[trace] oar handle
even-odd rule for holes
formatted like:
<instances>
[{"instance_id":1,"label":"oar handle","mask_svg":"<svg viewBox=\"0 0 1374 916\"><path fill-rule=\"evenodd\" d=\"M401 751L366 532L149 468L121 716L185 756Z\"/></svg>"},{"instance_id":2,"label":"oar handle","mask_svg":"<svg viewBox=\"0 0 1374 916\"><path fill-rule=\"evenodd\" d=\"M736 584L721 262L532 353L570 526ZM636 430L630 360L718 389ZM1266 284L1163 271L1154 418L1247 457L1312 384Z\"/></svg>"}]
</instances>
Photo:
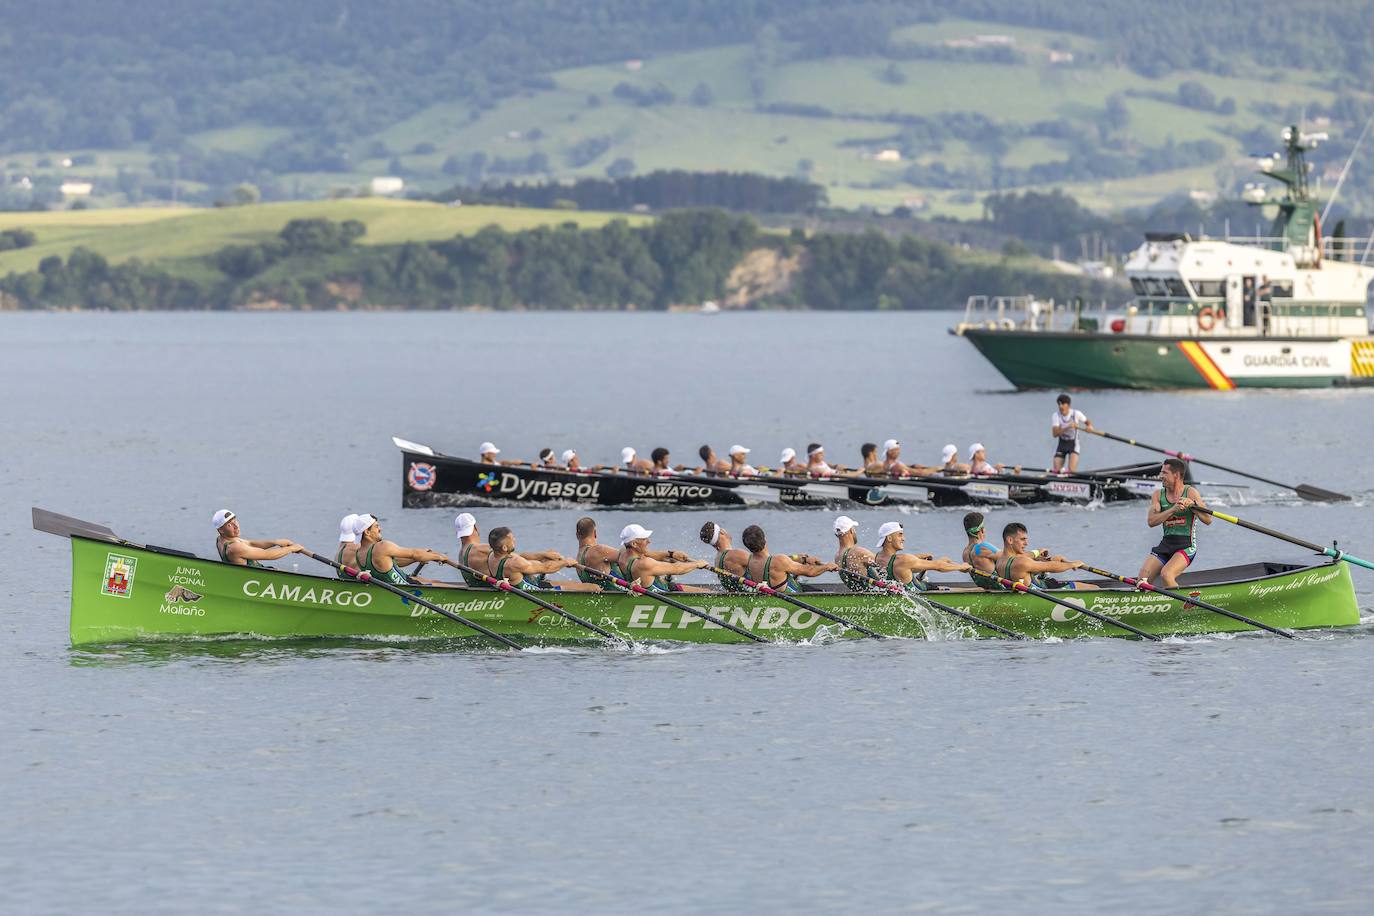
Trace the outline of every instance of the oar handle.
<instances>
[{"instance_id":1,"label":"oar handle","mask_svg":"<svg viewBox=\"0 0 1374 916\"><path fill-rule=\"evenodd\" d=\"M1049 594L1039 589L993 574L980 571L980 575L997 582L1005 588L1036 596L1075 611L1104 623L1123 629L1150 641L1160 641L1160 637L1145 631L1125 622L1093 610L1086 607L1086 602L1081 606Z\"/></svg>"},{"instance_id":2,"label":"oar handle","mask_svg":"<svg viewBox=\"0 0 1374 916\"><path fill-rule=\"evenodd\" d=\"M1118 581L1140 590L1157 594L1228 617L1266 631L1291 639L1296 637L1292 631L1267 624L1221 607L1171 590L1158 587L1144 580L1085 565L1083 568L1088 572Z\"/></svg>"},{"instance_id":3,"label":"oar handle","mask_svg":"<svg viewBox=\"0 0 1374 916\"><path fill-rule=\"evenodd\" d=\"M377 586L402 598L455 621L477 632L518 651L523 651L522 647L511 639L457 614L419 597L391 584L374 578L369 572L345 565L307 550L301 552L315 560L330 566L361 582Z\"/></svg>"},{"instance_id":4,"label":"oar handle","mask_svg":"<svg viewBox=\"0 0 1374 916\"><path fill-rule=\"evenodd\" d=\"M876 577L849 569L844 571L873 583L900 597L923 601L943 612L953 615L970 623L1015 640L1026 640L1028 637L970 613L928 598L922 593L918 599L905 591L898 583Z\"/></svg>"},{"instance_id":5,"label":"oar handle","mask_svg":"<svg viewBox=\"0 0 1374 916\"><path fill-rule=\"evenodd\" d=\"M635 582L631 582L614 575L591 568L581 563L575 563L576 567L600 578L615 584L634 593L650 597L723 628L757 642L769 642L769 640L708 613L692 607L668 597L663 592L653 592Z\"/></svg>"},{"instance_id":6,"label":"oar handle","mask_svg":"<svg viewBox=\"0 0 1374 916\"><path fill-rule=\"evenodd\" d=\"M816 614L818 616L840 624L872 638L883 639L887 637L868 628L784 593L764 583L756 582L748 577L735 574L716 566L707 566L708 570L722 576L727 576L740 582L746 587Z\"/></svg>"},{"instance_id":7,"label":"oar handle","mask_svg":"<svg viewBox=\"0 0 1374 916\"><path fill-rule=\"evenodd\" d=\"M613 633L574 614L551 602L516 587L506 580L495 578L463 563L447 559L447 564L455 568L468 573L479 579L489 586L516 595L598 634L606 638L622 642L629 642L624 637Z\"/></svg>"}]
</instances>

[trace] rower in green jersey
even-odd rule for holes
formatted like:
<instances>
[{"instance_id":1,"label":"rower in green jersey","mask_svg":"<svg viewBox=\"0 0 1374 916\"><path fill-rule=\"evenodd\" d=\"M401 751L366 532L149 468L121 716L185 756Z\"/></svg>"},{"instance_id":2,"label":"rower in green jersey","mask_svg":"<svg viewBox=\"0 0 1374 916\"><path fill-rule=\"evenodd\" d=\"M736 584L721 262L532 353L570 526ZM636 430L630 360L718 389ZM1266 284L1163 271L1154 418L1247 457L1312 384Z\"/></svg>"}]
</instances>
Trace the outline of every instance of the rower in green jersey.
<instances>
[{"instance_id":1,"label":"rower in green jersey","mask_svg":"<svg viewBox=\"0 0 1374 916\"><path fill-rule=\"evenodd\" d=\"M737 577L746 575L749 554L746 550L733 548L731 535L715 522L706 522L699 533L700 540L716 552L711 565L733 575L724 575L719 572L715 573L724 591L732 593L745 593L749 591Z\"/></svg>"},{"instance_id":2,"label":"rower in green jersey","mask_svg":"<svg viewBox=\"0 0 1374 916\"><path fill-rule=\"evenodd\" d=\"M874 553L857 545L857 534L858 522L846 516L839 516L834 523L834 531L838 544L835 562L842 584L851 591L865 592L878 590L876 586L868 577L877 577L878 571L874 566Z\"/></svg>"},{"instance_id":3,"label":"rower in green jersey","mask_svg":"<svg viewBox=\"0 0 1374 916\"><path fill-rule=\"evenodd\" d=\"M465 566L481 571L485 569L490 551L489 545L482 541L475 517L471 514L465 512L457 515L454 520L455 531L459 546L458 562ZM526 559L537 561L549 560L562 557L555 551L524 551L519 554ZM483 580L471 573L460 570L465 585L472 588L483 588L487 587Z\"/></svg>"},{"instance_id":4,"label":"rower in green jersey","mask_svg":"<svg viewBox=\"0 0 1374 916\"><path fill-rule=\"evenodd\" d=\"M592 571L613 575L618 574L615 568L615 561L619 551L615 547L599 544L596 522L590 517L582 517L576 522L575 531L578 545L576 555L579 565L576 571L579 580L583 583L600 587L602 591L623 593L625 589L595 575Z\"/></svg>"},{"instance_id":5,"label":"rower in green jersey","mask_svg":"<svg viewBox=\"0 0 1374 916\"><path fill-rule=\"evenodd\" d=\"M227 509L221 509L214 513L212 523L217 531L216 549L221 561L234 565L261 567L263 561L275 560L290 554L305 551L303 546L287 539L263 540L247 540L240 537L240 527L235 513Z\"/></svg>"},{"instance_id":6,"label":"rower in green jersey","mask_svg":"<svg viewBox=\"0 0 1374 916\"><path fill-rule=\"evenodd\" d=\"M616 557L614 574L643 588L664 591L700 592L704 588L674 583L671 587L665 581L665 577L684 574L709 566L705 561L659 559L658 556L679 555L673 552L654 552L649 549L650 539L653 532L640 525L632 523L623 528L620 534L621 548Z\"/></svg>"},{"instance_id":7,"label":"rower in green jersey","mask_svg":"<svg viewBox=\"0 0 1374 916\"><path fill-rule=\"evenodd\" d=\"M1138 578L1148 580L1159 577L1165 587L1177 588L1177 578L1192 562L1196 554L1196 524L1199 520L1208 525L1212 523L1212 514L1196 512L1196 507L1206 507L1206 503L1196 489L1186 483L1187 466L1182 460L1170 457L1164 461L1160 473L1162 488L1153 494L1147 517L1147 524L1151 527L1162 526L1163 537L1143 563Z\"/></svg>"},{"instance_id":8,"label":"rower in green jersey","mask_svg":"<svg viewBox=\"0 0 1374 916\"><path fill-rule=\"evenodd\" d=\"M515 537L511 529L504 527L493 528L488 537L489 552L486 557L485 570L492 578L506 580L513 587L527 591L576 591L599 590L595 585L589 586L581 582L544 582L542 576L576 566L576 561L556 554L546 559L532 560L515 551Z\"/></svg>"},{"instance_id":9,"label":"rower in green jersey","mask_svg":"<svg viewBox=\"0 0 1374 916\"><path fill-rule=\"evenodd\" d=\"M796 577L813 577L837 570L838 566L804 554L771 554L767 545L766 534L760 526L750 525L742 533L742 543L749 552L749 558L746 568L749 578L780 591L791 592L802 591Z\"/></svg>"},{"instance_id":10,"label":"rower in green jersey","mask_svg":"<svg viewBox=\"0 0 1374 916\"><path fill-rule=\"evenodd\" d=\"M397 586L403 586L419 584L441 586L447 583L405 574L400 567L413 563L446 563L449 559L444 555L428 548L406 548L383 538L380 523L374 516L364 514L360 516L355 526L362 528L356 554L359 569L369 574L372 578Z\"/></svg>"},{"instance_id":11,"label":"rower in green jersey","mask_svg":"<svg viewBox=\"0 0 1374 916\"><path fill-rule=\"evenodd\" d=\"M1005 579L1041 588L1054 589L1093 590L1098 587L1089 583L1059 580L1050 578L1045 574L1065 572L1080 568L1084 565L1081 561L1072 561L1058 555L1045 558L1039 557L1029 549L1029 536L1025 524L1013 521L1003 528L1003 549L995 564L995 574Z\"/></svg>"},{"instance_id":12,"label":"rower in green jersey","mask_svg":"<svg viewBox=\"0 0 1374 916\"><path fill-rule=\"evenodd\" d=\"M874 557L874 564L880 570L882 578L900 585L909 592L928 591L929 587L923 580L924 573L931 571L965 572L971 569L970 564L945 557L935 557L931 554L914 554L901 552L905 545L905 531L900 522L888 522L879 527L878 551Z\"/></svg>"},{"instance_id":13,"label":"rower in green jersey","mask_svg":"<svg viewBox=\"0 0 1374 916\"><path fill-rule=\"evenodd\" d=\"M354 525L359 516L355 513L351 513L341 518L339 532L339 544L334 561L342 566L356 566L355 554L359 536L354 530ZM341 579L349 578L341 568L335 571L336 577Z\"/></svg>"}]
</instances>

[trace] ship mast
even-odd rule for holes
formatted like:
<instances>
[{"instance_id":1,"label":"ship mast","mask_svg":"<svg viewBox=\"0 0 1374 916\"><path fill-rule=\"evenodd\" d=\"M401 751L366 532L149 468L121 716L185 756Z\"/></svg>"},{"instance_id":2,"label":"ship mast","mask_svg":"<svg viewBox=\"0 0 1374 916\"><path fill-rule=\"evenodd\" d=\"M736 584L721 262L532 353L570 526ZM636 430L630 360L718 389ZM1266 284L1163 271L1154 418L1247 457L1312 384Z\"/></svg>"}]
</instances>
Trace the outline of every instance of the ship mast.
<instances>
[{"instance_id":1,"label":"ship mast","mask_svg":"<svg viewBox=\"0 0 1374 916\"><path fill-rule=\"evenodd\" d=\"M1309 166L1305 158L1306 152L1328 137L1325 133L1304 134L1296 124L1283 129L1282 137L1285 143L1286 161L1284 168L1275 168L1280 154L1260 161L1260 173L1285 185L1284 196L1277 201L1262 197L1247 198L1253 205L1277 204L1278 212L1271 226L1270 236L1291 253L1297 266L1309 266L1319 263L1321 258L1321 228L1315 202L1310 196L1308 179Z\"/></svg>"}]
</instances>

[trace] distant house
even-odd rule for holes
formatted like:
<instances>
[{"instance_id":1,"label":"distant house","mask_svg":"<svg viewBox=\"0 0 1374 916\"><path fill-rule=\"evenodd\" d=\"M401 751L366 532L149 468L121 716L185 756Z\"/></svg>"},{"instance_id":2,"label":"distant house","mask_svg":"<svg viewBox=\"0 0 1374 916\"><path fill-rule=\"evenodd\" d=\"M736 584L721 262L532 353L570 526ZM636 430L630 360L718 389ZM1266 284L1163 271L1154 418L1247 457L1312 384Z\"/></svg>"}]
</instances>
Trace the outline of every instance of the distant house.
<instances>
[{"instance_id":1,"label":"distant house","mask_svg":"<svg viewBox=\"0 0 1374 916\"><path fill-rule=\"evenodd\" d=\"M93 190L93 183L88 181L74 180L68 180L61 183L59 190L64 196L71 197L80 197L89 196Z\"/></svg>"},{"instance_id":2,"label":"distant house","mask_svg":"<svg viewBox=\"0 0 1374 916\"><path fill-rule=\"evenodd\" d=\"M643 67L643 61L639 59L630 59L625 62L625 69L632 72L640 71Z\"/></svg>"},{"instance_id":3,"label":"distant house","mask_svg":"<svg viewBox=\"0 0 1374 916\"><path fill-rule=\"evenodd\" d=\"M900 162L902 159L902 153L897 149L887 148L879 151L874 155L874 159L880 162Z\"/></svg>"},{"instance_id":4,"label":"distant house","mask_svg":"<svg viewBox=\"0 0 1374 916\"><path fill-rule=\"evenodd\" d=\"M1053 64L1071 64L1074 60L1074 54L1069 51L1052 50L1049 51L1049 61Z\"/></svg>"},{"instance_id":5,"label":"distant house","mask_svg":"<svg viewBox=\"0 0 1374 916\"><path fill-rule=\"evenodd\" d=\"M400 193L404 188L405 184L402 178L394 176L380 176L371 178L370 187L371 193L378 195L386 195Z\"/></svg>"}]
</instances>

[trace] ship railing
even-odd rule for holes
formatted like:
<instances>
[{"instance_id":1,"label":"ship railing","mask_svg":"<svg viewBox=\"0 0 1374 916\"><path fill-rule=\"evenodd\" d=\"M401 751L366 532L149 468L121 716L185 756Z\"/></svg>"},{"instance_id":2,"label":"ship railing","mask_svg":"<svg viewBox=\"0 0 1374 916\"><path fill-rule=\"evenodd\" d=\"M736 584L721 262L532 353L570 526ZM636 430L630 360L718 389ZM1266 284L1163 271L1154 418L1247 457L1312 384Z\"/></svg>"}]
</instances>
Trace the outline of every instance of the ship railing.
<instances>
[{"instance_id":1,"label":"ship railing","mask_svg":"<svg viewBox=\"0 0 1374 916\"><path fill-rule=\"evenodd\" d=\"M1322 242L1322 258L1349 262L1368 263L1374 250L1374 233L1367 237L1323 237ZM1286 252L1302 246L1294 246L1288 237L1227 235L1216 240L1238 245L1253 247L1279 252ZM1210 236L1202 236L1199 241L1214 240Z\"/></svg>"},{"instance_id":2,"label":"ship railing","mask_svg":"<svg viewBox=\"0 0 1374 916\"><path fill-rule=\"evenodd\" d=\"M1107 327L1108 311L1106 301L1094 306L1077 301L1059 302L1053 299L1038 299L1032 296L997 296L975 295L968 298L963 320L954 328L955 334L963 334L966 329L981 329L1015 331L1064 332L1103 330Z\"/></svg>"}]
</instances>

